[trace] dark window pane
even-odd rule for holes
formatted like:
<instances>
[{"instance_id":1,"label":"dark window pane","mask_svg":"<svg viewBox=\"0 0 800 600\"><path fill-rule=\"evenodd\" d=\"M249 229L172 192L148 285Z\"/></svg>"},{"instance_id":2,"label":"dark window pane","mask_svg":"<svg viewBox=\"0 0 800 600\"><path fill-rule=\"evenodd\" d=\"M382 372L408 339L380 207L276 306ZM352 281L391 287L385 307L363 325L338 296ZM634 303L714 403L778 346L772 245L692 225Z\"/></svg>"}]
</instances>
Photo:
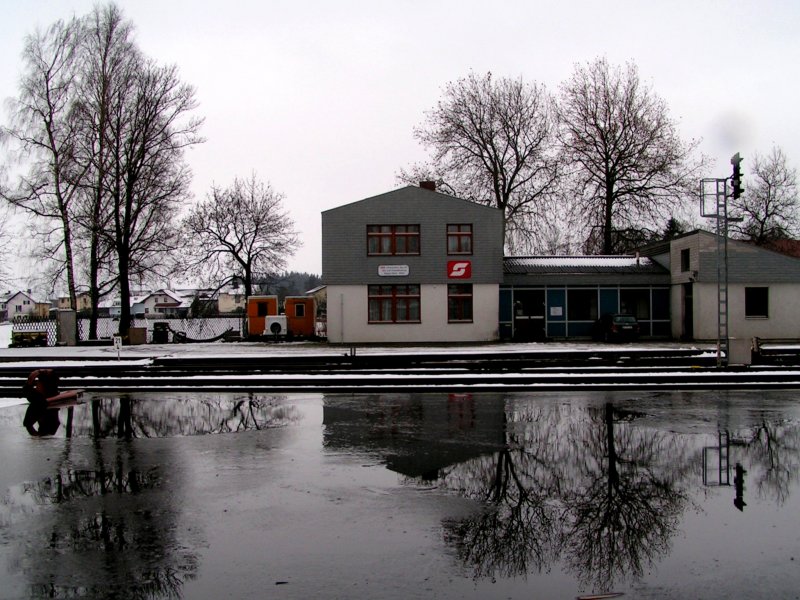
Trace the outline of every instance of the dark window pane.
<instances>
[{"instance_id":1,"label":"dark window pane","mask_svg":"<svg viewBox=\"0 0 800 600\"><path fill-rule=\"evenodd\" d=\"M769 316L769 308L768 287L747 287L745 290L745 317L758 317L765 318Z\"/></svg>"},{"instance_id":2,"label":"dark window pane","mask_svg":"<svg viewBox=\"0 0 800 600\"><path fill-rule=\"evenodd\" d=\"M572 289L567 291L568 317L569 320L596 320L598 317L597 298L598 294L596 289Z\"/></svg>"}]
</instances>

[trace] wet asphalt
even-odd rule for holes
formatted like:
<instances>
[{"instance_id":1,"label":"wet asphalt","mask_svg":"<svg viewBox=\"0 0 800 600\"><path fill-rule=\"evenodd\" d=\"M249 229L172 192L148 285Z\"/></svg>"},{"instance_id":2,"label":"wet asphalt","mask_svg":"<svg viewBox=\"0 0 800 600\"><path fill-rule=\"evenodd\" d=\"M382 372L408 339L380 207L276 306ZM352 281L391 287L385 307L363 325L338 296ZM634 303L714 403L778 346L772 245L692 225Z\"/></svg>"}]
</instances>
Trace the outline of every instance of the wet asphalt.
<instances>
[{"instance_id":1,"label":"wet asphalt","mask_svg":"<svg viewBox=\"0 0 800 600\"><path fill-rule=\"evenodd\" d=\"M0 598L84 597L89 598L576 598L594 593L621 593L634 598L796 597L800 570L798 471L800 464L800 412L795 391L627 392L360 393L346 394L177 393L165 390L160 393L88 394L84 404L58 410L58 426L52 435L33 436L22 426L28 406L8 400L0 410L0 493Z\"/></svg>"}]
</instances>

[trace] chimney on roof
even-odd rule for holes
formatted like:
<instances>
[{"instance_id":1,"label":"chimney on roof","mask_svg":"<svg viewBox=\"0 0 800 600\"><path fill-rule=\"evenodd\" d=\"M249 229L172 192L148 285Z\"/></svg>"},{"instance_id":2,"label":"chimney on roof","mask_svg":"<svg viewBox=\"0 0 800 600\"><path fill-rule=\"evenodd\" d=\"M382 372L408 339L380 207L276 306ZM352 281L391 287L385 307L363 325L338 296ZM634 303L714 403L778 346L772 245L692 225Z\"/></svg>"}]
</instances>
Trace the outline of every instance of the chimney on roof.
<instances>
[{"instance_id":1,"label":"chimney on roof","mask_svg":"<svg viewBox=\"0 0 800 600\"><path fill-rule=\"evenodd\" d=\"M436 191L436 182L434 181L421 181L420 180L419 185L420 188L432 191Z\"/></svg>"}]
</instances>

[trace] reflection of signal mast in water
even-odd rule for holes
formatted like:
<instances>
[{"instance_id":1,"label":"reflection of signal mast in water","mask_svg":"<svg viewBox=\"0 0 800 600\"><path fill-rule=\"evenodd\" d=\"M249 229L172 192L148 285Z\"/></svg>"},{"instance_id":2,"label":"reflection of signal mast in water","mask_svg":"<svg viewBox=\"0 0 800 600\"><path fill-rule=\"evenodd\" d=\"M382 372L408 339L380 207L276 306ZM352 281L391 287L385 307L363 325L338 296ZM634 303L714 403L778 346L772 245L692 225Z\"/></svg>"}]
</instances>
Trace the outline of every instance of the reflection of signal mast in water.
<instances>
[{"instance_id":1,"label":"reflection of signal mast in water","mask_svg":"<svg viewBox=\"0 0 800 600\"><path fill-rule=\"evenodd\" d=\"M731 440L728 430L719 430L718 435L718 446L705 446L702 451L703 467L703 485L708 486L730 486L730 445L742 445L741 440ZM747 472L741 464L737 462L734 469L734 481L735 493L734 506L742 512L747 503L743 500L744 482L744 476ZM709 477L709 472L713 467L713 457L715 453L717 457L716 465L717 469L717 476L716 481Z\"/></svg>"},{"instance_id":2,"label":"reflection of signal mast in water","mask_svg":"<svg viewBox=\"0 0 800 600\"><path fill-rule=\"evenodd\" d=\"M742 512L746 504L743 498L744 484L744 476L747 472L740 463L737 463L735 467L734 485L735 489L735 493L734 506Z\"/></svg>"},{"instance_id":3,"label":"reflection of signal mast in water","mask_svg":"<svg viewBox=\"0 0 800 600\"><path fill-rule=\"evenodd\" d=\"M703 465L703 484L706 486L730 486L730 472L729 455L730 451L729 432L726 430L718 430L718 442L717 446L709 446L703 447L702 455ZM717 477L715 482L709 477L709 470L714 467L711 463L715 454L717 458L716 464L717 470Z\"/></svg>"}]
</instances>

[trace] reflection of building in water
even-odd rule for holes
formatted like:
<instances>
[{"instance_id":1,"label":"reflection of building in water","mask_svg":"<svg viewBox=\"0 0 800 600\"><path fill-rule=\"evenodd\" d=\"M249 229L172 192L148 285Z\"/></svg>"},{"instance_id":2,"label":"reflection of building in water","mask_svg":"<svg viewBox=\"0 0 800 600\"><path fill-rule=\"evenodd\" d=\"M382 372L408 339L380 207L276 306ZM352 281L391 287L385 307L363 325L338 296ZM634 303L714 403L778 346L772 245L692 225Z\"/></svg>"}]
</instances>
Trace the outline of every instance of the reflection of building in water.
<instances>
[{"instance_id":1,"label":"reflection of building in water","mask_svg":"<svg viewBox=\"0 0 800 600\"><path fill-rule=\"evenodd\" d=\"M433 480L437 478L441 469L487 454L491 454L505 447L505 403L502 395L484 394L402 394L361 396L353 398L326 397L323 405L324 443L326 447L339 450L353 450L377 454L391 470L407 476Z\"/></svg>"}]
</instances>

